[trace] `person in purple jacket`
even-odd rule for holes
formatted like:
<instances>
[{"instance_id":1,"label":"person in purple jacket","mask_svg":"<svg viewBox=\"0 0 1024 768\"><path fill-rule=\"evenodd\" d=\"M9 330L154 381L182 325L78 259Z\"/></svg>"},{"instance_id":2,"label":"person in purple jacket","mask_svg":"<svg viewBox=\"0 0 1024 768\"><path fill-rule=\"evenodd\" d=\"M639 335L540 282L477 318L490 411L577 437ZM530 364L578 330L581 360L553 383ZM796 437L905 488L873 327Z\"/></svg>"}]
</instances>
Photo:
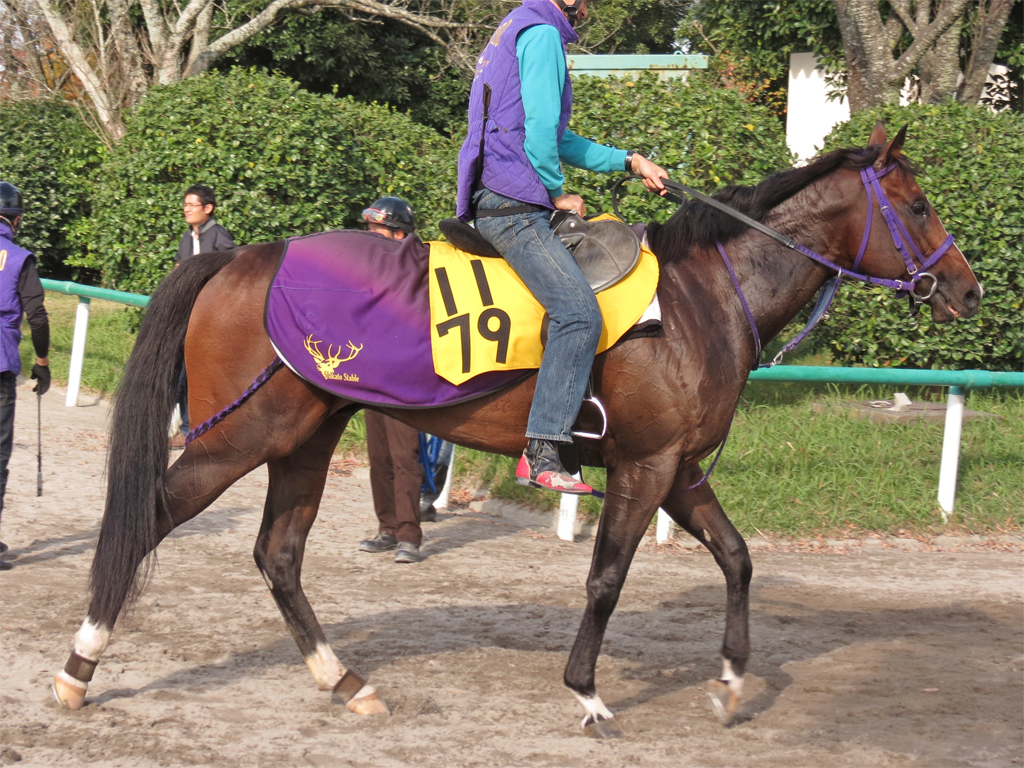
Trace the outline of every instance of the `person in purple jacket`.
<instances>
[{"instance_id":1,"label":"person in purple jacket","mask_svg":"<svg viewBox=\"0 0 1024 768\"><path fill-rule=\"evenodd\" d=\"M14 243L15 234L24 212L22 196L18 188L6 181L0 181L0 516L2 513L8 475L8 465L12 450L16 395L16 378L21 369L19 346L22 337L21 330L22 317L27 315L36 357L30 377L37 381L34 390L41 397L49 388L51 379L48 360L49 334L48 317L43 303L44 293L36 268L34 254ZM0 570L8 570L13 566L7 561L0 561ZM0 541L0 553L9 548Z\"/></svg>"},{"instance_id":2,"label":"person in purple jacket","mask_svg":"<svg viewBox=\"0 0 1024 768\"><path fill-rule=\"evenodd\" d=\"M545 309L551 321L527 426L528 443L515 473L518 484L575 494L588 494L593 489L570 475L559 460L557 444L572 442L572 427L581 405L603 325L595 295L573 258L549 226L555 209L587 213L582 198L564 190L560 161L595 172L636 172L651 191L663 191L664 170L638 153L600 145L577 135L567 128L572 110L572 88L565 57L565 46L576 40L575 22L587 16L587 0L526 0L502 20L478 60L469 103L469 132L459 155L457 215L462 221L476 220L476 229L502 255Z\"/></svg>"}]
</instances>

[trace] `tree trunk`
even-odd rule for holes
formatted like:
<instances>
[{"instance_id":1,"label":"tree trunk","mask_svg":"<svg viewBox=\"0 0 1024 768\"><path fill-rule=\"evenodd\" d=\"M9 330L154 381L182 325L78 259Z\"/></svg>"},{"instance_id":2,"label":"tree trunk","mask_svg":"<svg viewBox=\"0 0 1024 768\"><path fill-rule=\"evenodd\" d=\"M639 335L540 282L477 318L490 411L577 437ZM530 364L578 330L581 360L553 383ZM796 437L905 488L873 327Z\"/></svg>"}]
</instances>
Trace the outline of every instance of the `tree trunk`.
<instances>
[{"instance_id":1,"label":"tree trunk","mask_svg":"<svg viewBox=\"0 0 1024 768\"><path fill-rule=\"evenodd\" d=\"M979 0L977 27L972 36L972 52L964 74L964 79L957 92L957 101L969 104L977 104L981 98L990 67L994 60L1000 39L1007 23L1013 4L1013 0Z\"/></svg>"},{"instance_id":2,"label":"tree trunk","mask_svg":"<svg viewBox=\"0 0 1024 768\"><path fill-rule=\"evenodd\" d=\"M849 72L848 96L852 113L871 107L898 102L903 83L921 64L926 56L932 57L926 65L928 94L953 94L959 69L958 54L959 28L968 0L927 0L919 0L912 6L909 0L888 0L889 17L883 21L879 0L832 0L836 11L847 57ZM896 47L904 33L909 33L914 40L897 58Z\"/></svg>"},{"instance_id":3,"label":"tree trunk","mask_svg":"<svg viewBox=\"0 0 1024 768\"><path fill-rule=\"evenodd\" d=\"M947 31L940 36L934 45L923 57L919 66L921 85L920 99L922 103L936 104L955 98L960 74L959 61L959 44L962 25L962 19L958 19Z\"/></svg>"},{"instance_id":4,"label":"tree trunk","mask_svg":"<svg viewBox=\"0 0 1024 768\"><path fill-rule=\"evenodd\" d=\"M885 104L898 103L902 81L887 83L886 74L893 61L890 34L882 20L875 0L833 0L845 49L848 69L848 81L847 96L852 114L865 109Z\"/></svg>"}]
</instances>

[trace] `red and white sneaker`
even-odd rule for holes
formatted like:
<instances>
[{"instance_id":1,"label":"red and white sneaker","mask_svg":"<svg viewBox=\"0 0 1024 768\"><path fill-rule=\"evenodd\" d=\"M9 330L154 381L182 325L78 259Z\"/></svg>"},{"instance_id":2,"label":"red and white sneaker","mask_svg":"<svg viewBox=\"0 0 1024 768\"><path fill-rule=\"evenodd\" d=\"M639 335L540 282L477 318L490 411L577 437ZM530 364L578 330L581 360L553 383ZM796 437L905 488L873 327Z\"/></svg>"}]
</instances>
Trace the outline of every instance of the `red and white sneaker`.
<instances>
[{"instance_id":1,"label":"red and white sneaker","mask_svg":"<svg viewBox=\"0 0 1024 768\"><path fill-rule=\"evenodd\" d=\"M592 493L593 489L567 472L561 464L556 445L552 441L531 439L518 464L516 472L516 484L576 495L587 495Z\"/></svg>"}]
</instances>

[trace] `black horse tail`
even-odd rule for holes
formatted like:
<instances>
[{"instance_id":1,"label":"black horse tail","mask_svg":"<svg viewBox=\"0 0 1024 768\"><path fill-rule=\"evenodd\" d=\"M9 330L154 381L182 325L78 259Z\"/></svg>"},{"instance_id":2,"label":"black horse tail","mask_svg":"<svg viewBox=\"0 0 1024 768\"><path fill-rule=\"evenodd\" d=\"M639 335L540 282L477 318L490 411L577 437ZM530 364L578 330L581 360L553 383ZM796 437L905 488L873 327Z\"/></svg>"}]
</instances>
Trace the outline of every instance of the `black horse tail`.
<instances>
[{"instance_id":1,"label":"black horse tail","mask_svg":"<svg viewBox=\"0 0 1024 768\"><path fill-rule=\"evenodd\" d=\"M159 541L158 521L165 514L164 479L169 460L168 429L175 404L177 386L184 359L184 340L192 308L204 285L235 257L235 250L201 255L181 263L156 289L146 311L134 347L116 391L112 412L107 473L108 477L105 509L91 573L92 602L88 614L94 623L112 628L120 612L133 606L149 575L149 558Z\"/></svg>"}]
</instances>

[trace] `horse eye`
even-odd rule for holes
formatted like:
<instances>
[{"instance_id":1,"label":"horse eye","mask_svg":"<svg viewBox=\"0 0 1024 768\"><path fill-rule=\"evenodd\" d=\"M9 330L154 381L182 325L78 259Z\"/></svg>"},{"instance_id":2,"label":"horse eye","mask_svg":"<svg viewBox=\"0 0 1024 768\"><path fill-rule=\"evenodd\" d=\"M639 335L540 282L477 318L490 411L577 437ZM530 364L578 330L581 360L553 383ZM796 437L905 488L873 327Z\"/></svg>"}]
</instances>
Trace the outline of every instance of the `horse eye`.
<instances>
[{"instance_id":1,"label":"horse eye","mask_svg":"<svg viewBox=\"0 0 1024 768\"><path fill-rule=\"evenodd\" d=\"M926 214L928 209L927 204L922 201L916 201L911 207L912 213L918 216L922 216Z\"/></svg>"}]
</instances>

